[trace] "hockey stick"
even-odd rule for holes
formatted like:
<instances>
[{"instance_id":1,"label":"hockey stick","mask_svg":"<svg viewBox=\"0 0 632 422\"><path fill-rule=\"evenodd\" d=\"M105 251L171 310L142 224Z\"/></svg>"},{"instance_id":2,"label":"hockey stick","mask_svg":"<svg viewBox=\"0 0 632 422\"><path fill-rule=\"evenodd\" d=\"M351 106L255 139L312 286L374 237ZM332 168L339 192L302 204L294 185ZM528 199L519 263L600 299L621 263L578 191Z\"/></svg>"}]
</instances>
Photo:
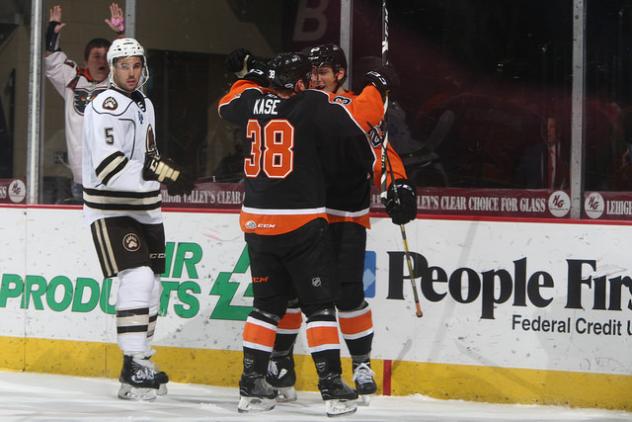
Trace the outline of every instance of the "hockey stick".
<instances>
[{"instance_id":1,"label":"hockey stick","mask_svg":"<svg viewBox=\"0 0 632 422\"><path fill-rule=\"evenodd\" d=\"M387 195L387 175L390 170L391 184L395 181L393 169L387 153L388 143L387 115L389 98L387 94L385 97L382 150L381 162L382 168L381 182L382 188L381 198L383 203L386 201ZM409 276L411 282L416 310L416 316L419 318L423 316L414 274L412 260L410 253L404 224L399 224L400 228ZM388 12L386 4L386 0L382 0L382 64L387 66L389 49L388 42ZM400 202L396 188L394 189L395 202L398 206Z\"/></svg>"}]
</instances>

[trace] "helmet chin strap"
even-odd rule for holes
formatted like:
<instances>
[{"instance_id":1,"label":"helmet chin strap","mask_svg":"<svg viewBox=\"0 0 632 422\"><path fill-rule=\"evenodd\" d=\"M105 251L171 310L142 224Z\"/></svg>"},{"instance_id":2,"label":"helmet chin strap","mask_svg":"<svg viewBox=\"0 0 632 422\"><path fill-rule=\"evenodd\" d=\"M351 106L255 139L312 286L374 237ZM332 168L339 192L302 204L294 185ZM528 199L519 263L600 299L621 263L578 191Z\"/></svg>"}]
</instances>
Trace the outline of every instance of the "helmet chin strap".
<instances>
[{"instance_id":1,"label":"helmet chin strap","mask_svg":"<svg viewBox=\"0 0 632 422\"><path fill-rule=\"evenodd\" d=\"M338 70L334 71L334 77L336 81L335 92L337 94L340 88L343 87L344 82L346 79L346 70L345 68L344 75L342 78L338 79L336 75L340 72L342 68L338 66L335 67L338 67ZM332 69L333 71L333 66Z\"/></svg>"}]
</instances>

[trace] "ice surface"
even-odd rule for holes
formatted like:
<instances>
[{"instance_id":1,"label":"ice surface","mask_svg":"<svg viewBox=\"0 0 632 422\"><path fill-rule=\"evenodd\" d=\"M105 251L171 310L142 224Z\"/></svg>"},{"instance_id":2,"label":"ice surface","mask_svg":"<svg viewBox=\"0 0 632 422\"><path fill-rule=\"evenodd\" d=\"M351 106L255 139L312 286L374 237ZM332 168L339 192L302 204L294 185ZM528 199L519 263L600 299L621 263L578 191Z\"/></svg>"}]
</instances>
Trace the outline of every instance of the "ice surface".
<instances>
[{"instance_id":1,"label":"ice surface","mask_svg":"<svg viewBox=\"0 0 632 422\"><path fill-rule=\"evenodd\" d=\"M12 372L0 372L0 421L223 421L240 422L263 421L279 421L296 422L333 420L325 417L323 404L318 394L309 392L299 392L299 401L291 404L280 404L272 411L255 415L237 413L236 408L238 397L237 388L228 388L170 383L168 395L150 403L121 401L115 397L119 383L112 379L75 377L55 375ZM501 405L432 399L418 395L406 397L374 397L369 407L359 407L357 414L332 419L336 421L378 422L385 421L393 422L517 421L632 421L632 413L590 409L573 409L561 407L512 405Z\"/></svg>"}]
</instances>

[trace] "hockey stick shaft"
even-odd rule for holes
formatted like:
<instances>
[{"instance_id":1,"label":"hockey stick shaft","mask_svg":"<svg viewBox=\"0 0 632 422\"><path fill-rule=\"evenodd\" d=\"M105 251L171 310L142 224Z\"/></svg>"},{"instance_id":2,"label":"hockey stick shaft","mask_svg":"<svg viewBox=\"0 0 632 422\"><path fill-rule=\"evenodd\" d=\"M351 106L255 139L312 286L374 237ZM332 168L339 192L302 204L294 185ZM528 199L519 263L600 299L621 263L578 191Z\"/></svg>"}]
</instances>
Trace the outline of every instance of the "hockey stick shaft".
<instances>
[{"instance_id":1,"label":"hockey stick shaft","mask_svg":"<svg viewBox=\"0 0 632 422\"><path fill-rule=\"evenodd\" d=\"M406 260L409 277L411 284L415 306L415 313L418 318L422 317L423 313L420 302L419 295L416 283L416 277L413 268L413 263L409 248L405 227L404 223L399 225L402 238L405 258ZM394 172L390 160L386 151L386 146L383 145L383 157L385 157L386 167L390 173L391 177L391 183L395 181ZM394 188L395 202L399 205L399 198L397 195L397 190Z\"/></svg>"},{"instance_id":2,"label":"hockey stick shaft","mask_svg":"<svg viewBox=\"0 0 632 422\"><path fill-rule=\"evenodd\" d=\"M387 128L386 115L388 108L388 94L385 99L384 124L384 137L382 145L382 155L381 159L382 169L382 174L381 181L383 196L387 192L386 180L388 171L390 170L391 180L391 184L395 181L393 169L387 152L388 146L388 132ZM421 317L423 316L417 288L415 280L416 280L413 268L412 258L410 254L405 227L403 224L400 224L400 230L402 238L409 276L411 282L416 310L416 316ZM388 22L388 10L386 0L382 0L382 61L383 65L388 65L389 61ZM400 200L397 195L397 191L395 188L395 200L398 205ZM386 200L385 195L381 199Z\"/></svg>"},{"instance_id":3,"label":"hockey stick shaft","mask_svg":"<svg viewBox=\"0 0 632 422\"><path fill-rule=\"evenodd\" d=\"M403 224L400 227L404 249L405 256L410 277L414 299L415 306L416 310L416 316L419 318L423 316L423 311L422 311L416 284L415 280L416 280L413 269L412 258L410 254L407 238L405 228Z\"/></svg>"}]
</instances>

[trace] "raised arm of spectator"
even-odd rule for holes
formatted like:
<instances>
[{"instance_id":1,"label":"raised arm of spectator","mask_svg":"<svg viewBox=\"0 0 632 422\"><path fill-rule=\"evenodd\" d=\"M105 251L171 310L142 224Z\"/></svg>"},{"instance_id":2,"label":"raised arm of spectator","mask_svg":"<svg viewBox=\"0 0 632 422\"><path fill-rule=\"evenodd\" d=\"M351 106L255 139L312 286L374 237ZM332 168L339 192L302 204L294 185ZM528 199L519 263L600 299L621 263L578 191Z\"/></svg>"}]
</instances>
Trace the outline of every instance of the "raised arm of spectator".
<instances>
[{"instance_id":1,"label":"raised arm of spectator","mask_svg":"<svg viewBox=\"0 0 632 422\"><path fill-rule=\"evenodd\" d=\"M123 37L125 32L125 26L124 13L122 8L115 2L114 2L109 6L110 10L110 19L105 19L105 23L120 37Z\"/></svg>"}]
</instances>

